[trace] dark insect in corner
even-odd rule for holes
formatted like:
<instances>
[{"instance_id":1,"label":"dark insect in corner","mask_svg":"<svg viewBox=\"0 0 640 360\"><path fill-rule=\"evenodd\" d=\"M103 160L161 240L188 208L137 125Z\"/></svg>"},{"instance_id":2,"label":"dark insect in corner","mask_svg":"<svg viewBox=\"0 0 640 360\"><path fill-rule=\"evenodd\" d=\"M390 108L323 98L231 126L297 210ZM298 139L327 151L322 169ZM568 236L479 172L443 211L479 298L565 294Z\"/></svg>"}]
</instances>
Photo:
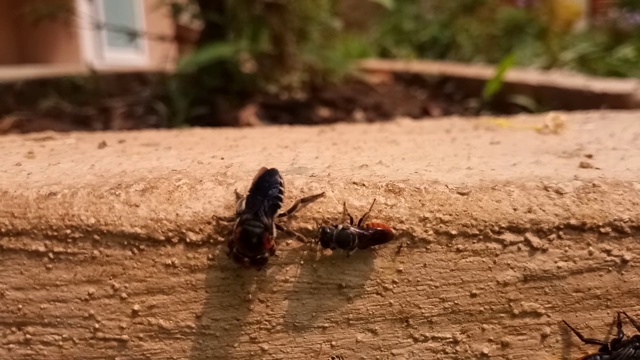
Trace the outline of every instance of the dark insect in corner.
<instances>
[{"instance_id":1,"label":"dark insect in corner","mask_svg":"<svg viewBox=\"0 0 640 360\"><path fill-rule=\"evenodd\" d=\"M563 320L565 324L583 343L593 345L601 346L597 353L587 355L580 358L579 360L640 360L640 334L634 335L626 339L622 328L621 313L626 316L639 333L640 331L640 325L633 318L623 311L617 313L617 318L616 322L617 332L616 336L610 342L590 338L586 338L577 330Z\"/></svg>"},{"instance_id":2,"label":"dark insect in corner","mask_svg":"<svg viewBox=\"0 0 640 360\"><path fill-rule=\"evenodd\" d=\"M358 249L365 249L370 247L387 243L393 240L395 236L394 231L388 226L384 224L375 222L366 223L366 219L369 215L376 201L375 198L368 211L359 219L358 223L354 227L354 219L348 211L345 203L343 203L343 222L345 222L347 217L349 218L349 224L325 226L320 227L318 241L322 247L334 250L338 248L347 251L347 256L349 256Z\"/></svg>"},{"instance_id":3,"label":"dark insect in corner","mask_svg":"<svg viewBox=\"0 0 640 360\"><path fill-rule=\"evenodd\" d=\"M346 358L340 355L334 355L330 357L329 360L346 360Z\"/></svg>"},{"instance_id":4,"label":"dark insect in corner","mask_svg":"<svg viewBox=\"0 0 640 360\"><path fill-rule=\"evenodd\" d=\"M324 196L325 192L299 199L285 212L280 212L284 198L284 180L277 169L262 167L254 177L247 195L243 196L235 190L237 205L235 215L230 217L217 217L220 221L235 222L232 235L228 241L228 255L237 263L260 270L267 264L269 256L276 255L276 229L293 236L306 243L303 236L276 223L276 218L283 218L293 214L305 206Z\"/></svg>"}]
</instances>

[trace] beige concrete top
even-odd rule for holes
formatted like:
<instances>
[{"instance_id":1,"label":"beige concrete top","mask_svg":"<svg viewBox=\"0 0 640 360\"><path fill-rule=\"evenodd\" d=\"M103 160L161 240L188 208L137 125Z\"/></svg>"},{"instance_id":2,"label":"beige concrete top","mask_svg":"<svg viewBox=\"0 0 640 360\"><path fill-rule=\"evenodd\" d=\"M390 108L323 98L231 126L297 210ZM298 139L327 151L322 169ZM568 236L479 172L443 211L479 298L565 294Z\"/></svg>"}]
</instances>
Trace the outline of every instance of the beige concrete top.
<instances>
[{"instance_id":1,"label":"beige concrete top","mask_svg":"<svg viewBox=\"0 0 640 360\"><path fill-rule=\"evenodd\" d=\"M102 133L40 134L0 137L2 155L0 183L8 201L16 201L18 218L27 228L34 217L60 217L68 225L95 222L116 230L134 229L163 238L190 222L200 237L206 236L209 216L232 209L233 188L245 191L256 171L262 166L278 167L284 175L289 197L326 190L330 199L325 202L327 210L338 211L343 199L363 207L375 196L385 196L383 202L395 209L400 218L410 215L396 209L400 205L411 213L410 203L393 193L415 192L426 194L447 192L442 202L460 201L463 208L470 198L456 195L456 188L493 187L497 184L516 184L545 192L572 192L574 188L610 181L640 186L640 128L637 124L638 112L587 112L558 116L567 127L558 135L543 135L532 129L550 119L549 115L513 118L507 128L496 126L505 118L487 118L476 122L456 118L430 121L401 120L374 124L347 124L313 127L278 126L261 128L165 130ZM477 218L492 222L514 219L512 210L495 204L497 213L477 213ZM420 214L438 212L437 206L425 203ZM0 224L17 220L5 215ZM149 218L163 219L162 224L148 222ZM108 145L100 150L98 145L104 141ZM557 214L565 219L572 218L566 214Z\"/></svg>"}]
</instances>

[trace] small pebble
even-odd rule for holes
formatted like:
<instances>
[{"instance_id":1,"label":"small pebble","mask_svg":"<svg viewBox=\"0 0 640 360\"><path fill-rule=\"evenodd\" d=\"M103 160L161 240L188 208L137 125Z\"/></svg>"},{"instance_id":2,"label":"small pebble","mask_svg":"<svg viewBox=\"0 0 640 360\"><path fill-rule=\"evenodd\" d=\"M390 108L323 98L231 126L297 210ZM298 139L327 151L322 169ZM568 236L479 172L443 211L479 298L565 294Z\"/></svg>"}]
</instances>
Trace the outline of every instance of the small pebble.
<instances>
[{"instance_id":1,"label":"small pebble","mask_svg":"<svg viewBox=\"0 0 640 360\"><path fill-rule=\"evenodd\" d=\"M579 164L579 168L584 169L590 169L594 168L593 164L591 162L585 161L581 161Z\"/></svg>"},{"instance_id":2,"label":"small pebble","mask_svg":"<svg viewBox=\"0 0 640 360\"><path fill-rule=\"evenodd\" d=\"M461 342L463 338L462 338L461 334L457 333L455 333L452 335L452 339L455 343L459 343Z\"/></svg>"}]
</instances>

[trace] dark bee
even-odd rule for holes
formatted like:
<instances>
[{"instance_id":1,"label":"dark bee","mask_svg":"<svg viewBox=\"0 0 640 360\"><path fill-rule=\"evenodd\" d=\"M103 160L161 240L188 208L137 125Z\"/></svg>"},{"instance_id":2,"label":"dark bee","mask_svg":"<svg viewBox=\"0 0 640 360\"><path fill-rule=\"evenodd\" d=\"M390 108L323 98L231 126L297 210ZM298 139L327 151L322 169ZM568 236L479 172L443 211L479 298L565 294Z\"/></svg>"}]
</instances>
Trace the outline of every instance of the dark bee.
<instances>
[{"instance_id":1,"label":"dark bee","mask_svg":"<svg viewBox=\"0 0 640 360\"><path fill-rule=\"evenodd\" d=\"M597 345L601 346L597 353L587 355L580 358L580 360L640 360L640 334L634 335L626 339L622 327L621 314L624 314L634 326L639 333L640 331L640 325L633 318L623 311L617 313L617 318L616 322L617 332L616 336L610 342L590 338L586 338L577 330L563 320L566 326L585 344Z\"/></svg>"},{"instance_id":2,"label":"dark bee","mask_svg":"<svg viewBox=\"0 0 640 360\"><path fill-rule=\"evenodd\" d=\"M276 229L298 238L304 241L304 237L276 223L275 219L290 216L305 206L323 196L324 192L297 200L286 212L280 213L284 198L284 180L277 169L262 167L254 177L246 198L235 191L237 202L235 215L231 217L217 217L224 221L235 221L232 235L228 242L229 255L235 262L261 270L267 264L269 256L276 255Z\"/></svg>"},{"instance_id":3,"label":"dark bee","mask_svg":"<svg viewBox=\"0 0 640 360\"><path fill-rule=\"evenodd\" d=\"M346 360L346 358L340 355L334 355L330 357L329 360Z\"/></svg>"},{"instance_id":4,"label":"dark bee","mask_svg":"<svg viewBox=\"0 0 640 360\"><path fill-rule=\"evenodd\" d=\"M358 249L365 249L370 247L387 243L394 239L395 235L393 230L385 224L373 222L369 223L365 222L371 211L376 201L375 198L368 211L359 219L358 223L354 227L354 220L347 210L346 203L343 204L343 222L349 217L349 225L344 224L342 225L324 226L320 227L318 241L322 247L334 250L338 248L347 251L347 256L349 256Z\"/></svg>"}]
</instances>

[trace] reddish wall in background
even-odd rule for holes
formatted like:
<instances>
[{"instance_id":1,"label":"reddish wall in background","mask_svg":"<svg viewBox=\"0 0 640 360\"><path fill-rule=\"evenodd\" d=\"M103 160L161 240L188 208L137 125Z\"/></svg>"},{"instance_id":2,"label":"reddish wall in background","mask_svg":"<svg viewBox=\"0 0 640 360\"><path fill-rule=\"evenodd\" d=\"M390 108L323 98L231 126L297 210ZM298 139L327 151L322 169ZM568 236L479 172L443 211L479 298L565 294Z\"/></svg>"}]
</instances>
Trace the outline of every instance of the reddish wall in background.
<instances>
[{"instance_id":1,"label":"reddish wall in background","mask_svg":"<svg viewBox=\"0 0 640 360\"><path fill-rule=\"evenodd\" d=\"M607 15L609 11L615 7L615 0L591 0L591 13L593 18L601 18Z\"/></svg>"},{"instance_id":2,"label":"reddish wall in background","mask_svg":"<svg viewBox=\"0 0 640 360\"><path fill-rule=\"evenodd\" d=\"M44 22L37 25L31 22L25 14L25 9L33 4L35 0L0 0L0 64L4 65L19 64L80 64L80 47L77 33L73 19L63 20L59 19ZM54 3L73 5L73 0L48 0L49 4Z\"/></svg>"},{"instance_id":3,"label":"reddish wall in background","mask_svg":"<svg viewBox=\"0 0 640 360\"><path fill-rule=\"evenodd\" d=\"M14 10L17 6L18 1L0 1L0 65L5 64L13 64L19 62L19 54L17 46L17 34L18 32L14 25L16 20L16 11Z\"/></svg>"}]
</instances>

